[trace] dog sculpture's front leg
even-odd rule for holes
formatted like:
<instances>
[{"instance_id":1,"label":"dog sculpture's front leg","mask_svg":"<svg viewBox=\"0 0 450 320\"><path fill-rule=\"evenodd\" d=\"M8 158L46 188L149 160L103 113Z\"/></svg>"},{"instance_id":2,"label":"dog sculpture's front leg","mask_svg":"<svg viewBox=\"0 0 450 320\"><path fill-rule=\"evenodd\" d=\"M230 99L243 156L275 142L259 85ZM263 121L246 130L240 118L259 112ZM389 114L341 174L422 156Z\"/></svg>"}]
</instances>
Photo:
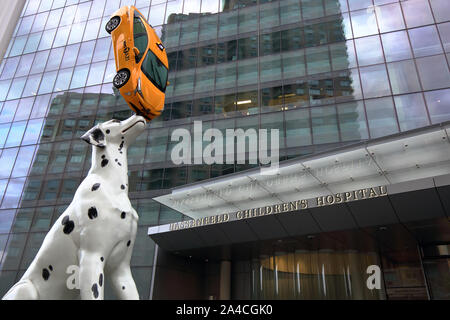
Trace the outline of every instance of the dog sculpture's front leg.
<instances>
[{"instance_id":1,"label":"dog sculpture's front leg","mask_svg":"<svg viewBox=\"0 0 450 320\"><path fill-rule=\"evenodd\" d=\"M80 269L79 278L81 298L83 300L97 300L95 299L103 300L104 296L104 259L102 255L96 252L92 252L85 250L81 250L80 255Z\"/></svg>"},{"instance_id":2,"label":"dog sculpture's front leg","mask_svg":"<svg viewBox=\"0 0 450 320\"><path fill-rule=\"evenodd\" d=\"M115 270L113 270L111 274L112 286L114 290L117 297L122 300L139 300L139 295L133 278L130 269L129 264L125 263L121 263Z\"/></svg>"}]
</instances>

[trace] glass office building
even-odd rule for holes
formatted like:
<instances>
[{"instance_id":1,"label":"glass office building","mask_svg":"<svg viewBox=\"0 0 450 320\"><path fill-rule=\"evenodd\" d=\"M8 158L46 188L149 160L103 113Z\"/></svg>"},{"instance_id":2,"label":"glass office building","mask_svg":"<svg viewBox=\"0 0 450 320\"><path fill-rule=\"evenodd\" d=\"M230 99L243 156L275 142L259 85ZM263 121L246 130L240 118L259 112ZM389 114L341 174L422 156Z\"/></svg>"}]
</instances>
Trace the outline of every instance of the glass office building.
<instances>
[{"instance_id":1,"label":"glass office building","mask_svg":"<svg viewBox=\"0 0 450 320\"><path fill-rule=\"evenodd\" d=\"M123 5L135 5L157 31L167 50L170 70L164 112L152 122L129 150L129 196L140 217L138 233L131 263L134 277L142 299L178 298L285 299L393 299L397 298L446 299L450 298L448 202L440 196L442 215L414 220L414 230L429 227L433 230L428 238L419 236L403 223L374 223L377 229L387 231L381 242L377 234L356 223L355 228L321 228L307 234L284 237L275 234L255 239L242 236L239 241L226 241L217 245L167 248L148 234L149 227L193 220L191 216L153 199L169 194L174 188L180 188L256 170L258 166L246 163L174 165L170 154L177 141L171 141L171 133L180 127L193 131L194 121L201 120L203 131L210 128L279 129L280 164L372 141L432 128L446 128L450 119L450 7L447 0L94 0L27 0L0 68L0 295L4 294L22 275L36 254L49 228L70 203L78 186L90 168L90 146L78 138L97 123L113 118L124 119L133 113L122 98L113 92L112 80L116 72L110 37L103 28L113 12ZM380 264L383 275L382 290L374 291L366 287L366 267ZM222 294L224 269L228 269L228 293ZM170 241L184 242L180 237Z\"/></svg>"}]
</instances>

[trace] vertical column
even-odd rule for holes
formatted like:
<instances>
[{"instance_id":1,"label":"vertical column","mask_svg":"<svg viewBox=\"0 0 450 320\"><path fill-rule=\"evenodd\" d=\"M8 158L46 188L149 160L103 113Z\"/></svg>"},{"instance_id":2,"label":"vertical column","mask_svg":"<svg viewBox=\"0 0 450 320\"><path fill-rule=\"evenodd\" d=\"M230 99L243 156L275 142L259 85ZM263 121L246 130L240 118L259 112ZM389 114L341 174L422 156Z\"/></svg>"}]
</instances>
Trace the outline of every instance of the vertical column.
<instances>
[{"instance_id":1,"label":"vertical column","mask_svg":"<svg viewBox=\"0 0 450 320\"><path fill-rule=\"evenodd\" d=\"M219 299L222 300L230 300L230 294L231 272L231 262L229 261L221 261L220 268L220 294Z\"/></svg>"},{"instance_id":2,"label":"vertical column","mask_svg":"<svg viewBox=\"0 0 450 320\"><path fill-rule=\"evenodd\" d=\"M1 62L7 49L12 35L16 26L21 13L26 1L27 0L3 0L2 3L3 10L0 10L0 21L3 21L0 25L0 62Z\"/></svg>"}]
</instances>

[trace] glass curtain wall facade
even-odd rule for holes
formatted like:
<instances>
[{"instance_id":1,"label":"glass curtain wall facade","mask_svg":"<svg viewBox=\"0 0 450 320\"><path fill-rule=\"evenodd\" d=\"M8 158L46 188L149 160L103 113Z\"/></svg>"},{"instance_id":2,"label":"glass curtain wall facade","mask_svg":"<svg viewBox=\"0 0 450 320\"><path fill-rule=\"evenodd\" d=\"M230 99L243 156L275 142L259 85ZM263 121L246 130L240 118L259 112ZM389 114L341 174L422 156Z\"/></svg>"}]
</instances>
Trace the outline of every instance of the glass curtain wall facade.
<instances>
[{"instance_id":1,"label":"glass curtain wall facade","mask_svg":"<svg viewBox=\"0 0 450 320\"><path fill-rule=\"evenodd\" d=\"M153 121L129 150L130 199L140 216L139 229L132 261L132 270L142 299L149 298L154 257L154 243L147 236L147 227L188 219L176 212L153 201L153 197L170 188L247 169L249 164L173 165L170 156L172 148L171 133L178 128L193 130L193 120L203 120L203 129L253 128L280 129L280 160L317 152L345 144L378 137L450 120L450 7L447 0L173 0L27 0L0 69L0 296L21 277L39 248L49 228L69 204L76 189L90 167L90 147L78 138L96 123L115 118L125 118L132 114L122 98L114 95L111 84L115 69L110 37L103 27L115 10L124 5L135 5L155 28L167 49L170 69L165 109L161 117ZM270 260L260 263L270 269Z\"/></svg>"}]
</instances>

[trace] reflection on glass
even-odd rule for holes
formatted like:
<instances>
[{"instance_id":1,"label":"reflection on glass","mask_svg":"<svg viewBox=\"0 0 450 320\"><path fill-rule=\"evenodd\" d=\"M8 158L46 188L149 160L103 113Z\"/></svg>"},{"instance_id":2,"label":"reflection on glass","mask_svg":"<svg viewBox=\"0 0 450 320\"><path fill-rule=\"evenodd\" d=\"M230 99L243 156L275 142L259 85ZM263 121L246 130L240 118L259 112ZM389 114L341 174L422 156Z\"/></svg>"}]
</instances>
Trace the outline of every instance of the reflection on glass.
<instances>
[{"instance_id":1,"label":"reflection on glass","mask_svg":"<svg viewBox=\"0 0 450 320\"><path fill-rule=\"evenodd\" d=\"M310 75L320 73L327 72L331 70L329 55L328 49L327 45L322 47L307 48L306 51L307 73Z\"/></svg>"},{"instance_id":2,"label":"reflection on glass","mask_svg":"<svg viewBox=\"0 0 450 320\"><path fill-rule=\"evenodd\" d=\"M54 40L53 47L58 47L66 45L71 27L70 26L66 26L58 29L56 36Z\"/></svg>"},{"instance_id":3,"label":"reflection on glass","mask_svg":"<svg viewBox=\"0 0 450 320\"><path fill-rule=\"evenodd\" d=\"M151 7L148 21L152 26L155 26L160 25L164 23L165 7L166 7L165 4L159 4L161 5L156 5ZM169 16L169 11L168 14Z\"/></svg>"},{"instance_id":4,"label":"reflection on glass","mask_svg":"<svg viewBox=\"0 0 450 320\"><path fill-rule=\"evenodd\" d=\"M89 86L98 84L102 83L103 79L103 76L105 71L106 61L102 61L104 62L95 63L91 64L90 72L89 73L89 77L86 85Z\"/></svg>"},{"instance_id":5,"label":"reflection on glass","mask_svg":"<svg viewBox=\"0 0 450 320\"><path fill-rule=\"evenodd\" d=\"M311 108L311 120L312 124L313 140L315 144L330 143L339 141L339 135L337 126L336 109L334 106L329 106L327 107L321 107Z\"/></svg>"},{"instance_id":6,"label":"reflection on glass","mask_svg":"<svg viewBox=\"0 0 450 320\"><path fill-rule=\"evenodd\" d=\"M29 37L24 50L24 54L36 51L38 47L41 37L42 33L34 33L36 34L31 34Z\"/></svg>"},{"instance_id":7,"label":"reflection on glass","mask_svg":"<svg viewBox=\"0 0 450 320\"><path fill-rule=\"evenodd\" d=\"M8 178L14 165L19 148L12 148L8 149L5 149L2 153L0 159L0 163L2 170L0 173L0 179L3 179Z\"/></svg>"},{"instance_id":8,"label":"reflection on glass","mask_svg":"<svg viewBox=\"0 0 450 320\"><path fill-rule=\"evenodd\" d=\"M416 70L415 65L413 60L405 60L403 61L395 62L387 64L391 85L393 94L399 94L420 91L420 85Z\"/></svg>"},{"instance_id":9,"label":"reflection on glass","mask_svg":"<svg viewBox=\"0 0 450 320\"><path fill-rule=\"evenodd\" d=\"M378 35L374 36L366 37L363 38L355 39L355 44L359 65L362 66L376 64L384 62L383 53L381 45L379 36Z\"/></svg>"},{"instance_id":10,"label":"reflection on glass","mask_svg":"<svg viewBox=\"0 0 450 320\"><path fill-rule=\"evenodd\" d=\"M28 78L25 77L21 78L15 78L14 81L13 85L10 88L7 98L8 100L20 98L27 79Z\"/></svg>"},{"instance_id":11,"label":"reflection on glass","mask_svg":"<svg viewBox=\"0 0 450 320\"><path fill-rule=\"evenodd\" d=\"M361 9L365 9L372 5L372 1L370 0L348 0L349 6L349 8L351 11Z\"/></svg>"},{"instance_id":12,"label":"reflection on glass","mask_svg":"<svg viewBox=\"0 0 450 320\"><path fill-rule=\"evenodd\" d=\"M237 32L238 18L237 11L232 11L228 12L224 12L219 15L219 34L224 37L230 35L236 34Z\"/></svg>"},{"instance_id":13,"label":"reflection on glass","mask_svg":"<svg viewBox=\"0 0 450 320\"><path fill-rule=\"evenodd\" d=\"M383 47L386 59L387 62L400 60L412 58L410 46L408 38L406 31L401 31L397 32L389 33L381 35L383 44Z\"/></svg>"},{"instance_id":14,"label":"reflection on glass","mask_svg":"<svg viewBox=\"0 0 450 320\"><path fill-rule=\"evenodd\" d=\"M199 19L191 19L189 20L183 21L180 31L180 45L184 45L190 43L197 42L199 30Z\"/></svg>"},{"instance_id":15,"label":"reflection on glass","mask_svg":"<svg viewBox=\"0 0 450 320\"><path fill-rule=\"evenodd\" d=\"M11 56L13 56L20 55L22 52L25 46L28 36L20 36L16 38L9 54Z\"/></svg>"},{"instance_id":16,"label":"reflection on glass","mask_svg":"<svg viewBox=\"0 0 450 320\"><path fill-rule=\"evenodd\" d=\"M43 31L49 12L43 12L41 13L36 15L36 17L33 24L32 29L31 31L34 32Z\"/></svg>"},{"instance_id":17,"label":"reflection on glass","mask_svg":"<svg viewBox=\"0 0 450 320\"><path fill-rule=\"evenodd\" d=\"M17 207L19 203L23 188L26 178L16 178L14 179L10 179L6 190L4 195L3 200L1 207L2 209L13 208L17 208Z\"/></svg>"},{"instance_id":18,"label":"reflection on glass","mask_svg":"<svg viewBox=\"0 0 450 320\"><path fill-rule=\"evenodd\" d=\"M428 118L422 94L418 93L417 94L413 94L397 96L394 97L394 100L399 121L401 131L405 131L425 126L429 124Z\"/></svg>"},{"instance_id":19,"label":"reflection on glass","mask_svg":"<svg viewBox=\"0 0 450 320\"><path fill-rule=\"evenodd\" d=\"M448 23L443 23L438 25L438 28L439 32L445 52L450 52L450 22L446 22Z\"/></svg>"},{"instance_id":20,"label":"reflection on glass","mask_svg":"<svg viewBox=\"0 0 450 320\"><path fill-rule=\"evenodd\" d=\"M97 38L98 31L100 27L101 21L101 19L97 19L95 20L90 20L87 22L84 34L83 41L88 41Z\"/></svg>"},{"instance_id":21,"label":"reflection on glass","mask_svg":"<svg viewBox=\"0 0 450 320\"><path fill-rule=\"evenodd\" d=\"M425 93L425 97L430 115L431 121L433 124L442 122L450 120L450 116L448 113L448 108L450 101L450 89L443 90L431 91Z\"/></svg>"},{"instance_id":22,"label":"reflection on glass","mask_svg":"<svg viewBox=\"0 0 450 320\"><path fill-rule=\"evenodd\" d=\"M362 88L365 98L369 98L383 96L390 94L390 89L385 66L383 63L382 65L378 65L367 67L360 68Z\"/></svg>"},{"instance_id":23,"label":"reflection on glass","mask_svg":"<svg viewBox=\"0 0 450 320\"><path fill-rule=\"evenodd\" d=\"M26 245L25 248L20 267L22 269L27 269L29 265L32 261L36 255L38 251L41 246L46 234L44 233L31 233L29 237Z\"/></svg>"},{"instance_id":24,"label":"reflection on glass","mask_svg":"<svg viewBox=\"0 0 450 320\"><path fill-rule=\"evenodd\" d=\"M416 62L419 74L422 84L424 90L429 90L434 89L445 88L450 86L450 75L448 67L444 55L436 55L438 56L433 56L416 59Z\"/></svg>"},{"instance_id":25,"label":"reflection on glass","mask_svg":"<svg viewBox=\"0 0 450 320\"><path fill-rule=\"evenodd\" d=\"M47 30L55 28L59 25L59 23L63 9L60 9L56 10L50 11L49 18L48 16L47 23L45 29Z\"/></svg>"},{"instance_id":26,"label":"reflection on glass","mask_svg":"<svg viewBox=\"0 0 450 320\"><path fill-rule=\"evenodd\" d=\"M434 22L430 7L427 0L410 0L401 2L402 7L406 22L407 27L410 28L430 24Z\"/></svg>"},{"instance_id":27,"label":"reflection on glass","mask_svg":"<svg viewBox=\"0 0 450 320\"><path fill-rule=\"evenodd\" d=\"M191 93L193 91L194 79L194 75L192 72L188 71L177 72L177 77L175 82L174 95L179 95Z\"/></svg>"},{"instance_id":28,"label":"reflection on glass","mask_svg":"<svg viewBox=\"0 0 450 320\"><path fill-rule=\"evenodd\" d=\"M83 66L79 66L74 69L74 71L70 87L70 89L79 88L84 86L85 84L89 69L89 65L85 65Z\"/></svg>"},{"instance_id":29,"label":"reflection on glass","mask_svg":"<svg viewBox=\"0 0 450 320\"><path fill-rule=\"evenodd\" d=\"M258 63L257 59L251 59L247 60L241 61L238 64L238 72L237 85L240 86L246 85L253 84L257 82L258 74Z\"/></svg>"},{"instance_id":30,"label":"reflection on glass","mask_svg":"<svg viewBox=\"0 0 450 320\"><path fill-rule=\"evenodd\" d=\"M357 141L367 139L368 135L364 106L362 101L356 101L343 104L339 104L337 107L338 115L341 137L343 141Z\"/></svg>"},{"instance_id":31,"label":"reflection on glass","mask_svg":"<svg viewBox=\"0 0 450 320\"><path fill-rule=\"evenodd\" d=\"M278 26L280 22L279 19L279 7L280 3L277 1L273 1L275 2L262 3L260 6L260 25L264 27L264 28L269 27L273 27Z\"/></svg>"},{"instance_id":32,"label":"reflection on glass","mask_svg":"<svg viewBox=\"0 0 450 320\"><path fill-rule=\"evenodd\" d=\"M19 77L28 75L28 73L33 63L34 55L35 54L27 54L29 55L25 55L21 56L21 59L15 74L15 77Z\"/></svg>"},{"instance_id":33,"label":"reflection on glass","mask_svg":"<svg viewBox=\"0 0 450 320\"><path fill-rule=\"evenodd\" d=\"M19 61L21 57L16 57L12 58L5 59L2 61L6 61L0 78L1 80L8 79L13 77L18 65Z\"/></svg>"},{"instance_id":34,"label":"reflection on glass","mask_svg":"<svg viewBox=\"0 0 450 320\"><path fill-rule=\"evenodd\" d=\"M428 26L424 27L412 29L408 31L410 38L413 51L415 57L421 57L436 54L442 53L442 49L439 37L435 26Z\"/></svg>"},{"instance_id":35,"label":"reflection on glass","mask_svg":"<svg viewBox=\"0 0 450 320\"><path fill-rule=\"evenodd\" d=\"M96 42L95 41L92 41L88 42L83 42L81 45L77 61L77 65L86 64L91 62L91 60Z\"/></svg>"},{"instance_id":36,"label":"reflection on glass","mask_svg":"<svg viewBox=\"0 0 450 320\"><path fill-rule=\"evenodd\" d=\"M61 64L60 69L64 68L73 67L75 64L80 46L80 44L76 44L74 45L66 46L63 58L61 62Z\"/></svg>"},{"instance_id":37,"label":"reflection on glass","mask_svg":"<svg viewBox=\"0 0 450 320\"><path fill-rule=\"evenodd\" d=\"M379 137L384 136L398 132L398 126L395 112L393 102L391 97L384 98L365 100L367 115L371 137L372 139Z\"/></svg>"},{"instance_id":38,"label":"reflection on glass","mask_svg":"<svg viewBox=\"0 0 450 320\"><path fill-rule=\"evenodd\" d=\"M11 177L23 177L27 175L29 167L31 166L32 161L34 153L36 146L29 146L25 147L21 147L19 152L18 155L17 161L14 166L14 168L12 172ZM10 162L13 163L13 161ZM40 127L39 130L40 132Z\"/></svg>"},{"instance_id":39,"label":"reflection on glass","mask_svg":"<svg viewBox=\"0 0 450 320\"><path fill-rule=\"evenodd\" d=\"M405 27L403 20L402 14L399 3L395 3L377 7L376 11L380 30L381 33L389 32L397 30L404 29Z\"/></svg>"},{"instance_id":40,"label":"reflection on glass","mask_svg":"<svg viewBox=\"0 0 450 320\"><path fill-rule=\"evenodd\" d=\"M216 89L223 89L231 87L234 87L236 82L236 64L234 63L229 63L227 64L222 64L217 66L216 75Z\"/></svg>"},{"instance_id":41,"label":"reflection on glass","mask_svg":"<svg viewBox=\"0 0 450 320\"><path fill-rule=\"evenodd\" d=\"M6 101L4 104L0 114L0 123L3 123L12 121L16 112L19 100L14 100L12 101Z\"/></svg>"},{"instance_id":42,"label":"reflection on glass","mask_svg":"<svg viewBox=\"0 0 450 320\"><path fill-rule=\"evenodd\" d=\"M378 29L375 16L375 12L373 8L368 8L367 10L363 10L351 12L351 18L353 29L354 37L356 38L371 35L378 33Z\"/></svg>"},{"instance_id":43,"label":"reflection on glass","mask_svg":"<svg viewBox=\"0 0 450 320\"><path fill-rule=\"evenodd\" d=\"M280 2L280 14L281 24L285 24L289 23L293 21L301 21L301 12L300 5L299 1L295 0L286 0Z\"/></svg>"},{"instance_id":44,"label":"reflection on glass","mask_svg":"<svg viewBox=\"0 0 450 320\"><path fill-rule=\"evenodd\" d=\"M301 2L301 6L302 14L305 20L308 19L312 19L319 18L324 16L324 11L323 5L321 1L309 0L304 0L302 1Z\"/></svg>"},{"instance_id":45,"label":"reflection on glass","mask_svg":"<svg viewBox=\"0 0 450 320\"><path fill-rule=\"evenodd\" d=\"M200 41L215 39L217 36L217 30L218 16L216 15L211 15L209 16L203 17L200 19L200 23L199 40Z\"/></svg>"},{"instance_id":46,"label":"reflection on glass","mask_svg":"<svg viewBox=\"0 0 450 320\"><path fill-rule=\"evenodd\" d=\"M286 143L287 147L296 147L310 145L311 143L311 133L309 115L309 109L296 109L298 110L286 111L286 123L285 121L286 129Z\"/></svg>"},{"instance_id":47,"label":"reflection on glass","mask_svg":"<svg viewBox=\"0 0 450 320\"><path fill-rule=\"evenodd\" d=\"M261 112L265 112L276 111L281 110L283 106L283 95L282 88L280 85L279 87L263 88L260 92L262 105L261 106Z\"/></svg>"},{"instance_id":48,"label":"reflection on glass","mask_svg":"<svg viewBox=\"0 0 450 320\"><path fill-rule=\"evenodd\" d=\"M298 51L283 53L282 54L283 74L285 79L299 77L305 75L306 70L304 53L303 49Z\"/></svg>"},{"instance_id":49,"label":"reflection on glass","mask_svg":"<svg viewBox=\"0 0 450 320\"><path fill-rule=\"evenodd\" d=\"M238 20L239 28L239 32L242 33L247 32L254 31L257 29L258 15L258 7L256 6L250 6L252 7L247 7L239 10Z\"/></svg>"},{"instance_id":50,"label":"reflection on glass","mask_svg":"<svg viewBox=\"0 0 450 320\"><path fill-rule=\"evenodd\" d=\"M56 81L55 88L54 90L57 91L63 91L68 89L69 87L70 81L72 76L73 68L68 68L70 69L64 69L60 70Z\"/></svg>"},{"instance_id":51,"label":"reflection on glass","mask_svg":"<svg viewBox=\"0 0 450 320\"><path fill-rule=\"evenodd\" d=\"M28 77L27 82L24 88L24 90L22 94L23 97L28 97L37 95L38 89L42 75L40 74L36 74L38 75L33 75Z\"/></svg>"},{"instance_id":52,"label":"reflection on glass","mask_svg":"<svg viewBox=\"0 0 450 320\"><path fill-rule=\"evenodd\" d=\"M261 82L268 81L280 80L281 78L281 62L280 55L272 55L268 56L262 57L260 59L260 78Z\"/></svg>"},{"instance_id":53,"label":"reflection on glass","mask_svg":"<svg viewBox=\"0 0 450 320\"><path fill-rule=\"evenodd\" d=\"M17 270L19 266L20 261L22 257L22 253L26 242L27 234L23 233L19 233L17 234L11 234L8 240L7 246L1 262L1 268L8 270Z\"/></svg>"},{"instance_id":54,"label":"reflection on glass","mask_svg":"<svg viewBox=\"0 0 450 320\"><path fill-rule=\"evenodd\" d=\"M284 140L285 134L283 116L283 114L279 112L278 113L266 114L262 114L261 117L261 129L267 129L268 135L267 140L269 144L270 145L269 141L271 141L271 129L278 129L279 133L279 147L284 149L285 145ZM270 150L270 146L269 148L268 150Z\"/></svg>"},{"instance_id":55,"label":"reflection on glass","mask_svg":"<svg viewBox=\"0 0 450 320\"><path fill-rule=\"evenodd\" d=\"M37 52L33 63L31 66L30 74L33 74L43 72L46 65L47 61L50 51L46 50L47 51L43 51Z\"/></svg>"}]
</instances>

